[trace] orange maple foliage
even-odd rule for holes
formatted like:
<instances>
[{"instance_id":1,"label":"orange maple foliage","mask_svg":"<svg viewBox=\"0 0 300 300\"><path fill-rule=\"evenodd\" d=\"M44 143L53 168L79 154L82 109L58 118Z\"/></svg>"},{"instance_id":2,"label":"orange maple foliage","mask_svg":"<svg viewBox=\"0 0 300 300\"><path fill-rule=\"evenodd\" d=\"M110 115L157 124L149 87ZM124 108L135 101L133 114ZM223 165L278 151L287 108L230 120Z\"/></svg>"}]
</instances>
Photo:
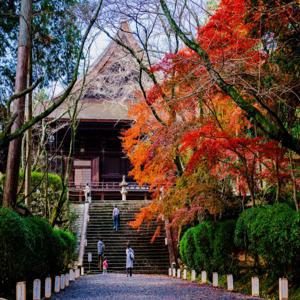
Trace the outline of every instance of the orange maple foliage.
<instances>
[{"instance_id":1,"label":"orange maple foliage","mask_svg":"<svg viewBox=\"0 0 300 300\"><path fill-rule=\"evenodd\" d=\"M243 111L221 91L209 75L200 57L192 50L184 48L175 53L166 54L162 61L150 69L151 72L159 72L163 74L163 81L148 90L146 99L133 106L130 111L135 120L134 125L123 134L123 146L133 166L131 174L139 184L149 184L154 195L151 206L141 210L132 226L138 228L144 222L163 215L171 219L174 227L189 223L207 213L215 217L233 204L234 195L250 196L253 204L257 195L266 185L279 186L292 180L285 149L277 143L259 136L259 130L248 121ZM227 82L235 85L243 96L251 102L253 92L257 86L257 80L264 72L263 67L269 55L261 48L261 37L252 33L258 28L262 12L265 8L261 2L256 10L249 10L249 2L245 0L222 0L218 9L205 25L198 29L196 39L207 52L214 68ZM152 114L149 105L154 109L166 125L160 123ZM257 103L257 108L265 113L263 105ZM265 102L273 104L273 99L266 97ZM178 162L182 165L183 173L178 169ZM161 187L165 188L164 193L160 195ZM274 21L272 17L269 26L273 26Z\"/></svg>"}]
</instances>

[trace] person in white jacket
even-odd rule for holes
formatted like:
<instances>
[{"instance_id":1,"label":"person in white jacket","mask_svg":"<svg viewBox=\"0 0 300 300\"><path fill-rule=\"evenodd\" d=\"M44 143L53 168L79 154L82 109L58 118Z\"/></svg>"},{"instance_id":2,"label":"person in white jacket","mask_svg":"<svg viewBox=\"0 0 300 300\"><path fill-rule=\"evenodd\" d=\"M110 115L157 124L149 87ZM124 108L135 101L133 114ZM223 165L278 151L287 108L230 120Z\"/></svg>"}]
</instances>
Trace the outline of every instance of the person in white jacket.
<instances>
[{"instance_id":1,"label":"person in white jacket","mask_svg":"<svg viewBox=\"0 0 300 300\"><path fill-rule=\"evenodd\" d=\"M131 247L129 242L127 243L126 254L126 265L127 276L128 278L128 274L131 278L132 274L134 259L134 251Z\"/></svg>"}]
</instances>

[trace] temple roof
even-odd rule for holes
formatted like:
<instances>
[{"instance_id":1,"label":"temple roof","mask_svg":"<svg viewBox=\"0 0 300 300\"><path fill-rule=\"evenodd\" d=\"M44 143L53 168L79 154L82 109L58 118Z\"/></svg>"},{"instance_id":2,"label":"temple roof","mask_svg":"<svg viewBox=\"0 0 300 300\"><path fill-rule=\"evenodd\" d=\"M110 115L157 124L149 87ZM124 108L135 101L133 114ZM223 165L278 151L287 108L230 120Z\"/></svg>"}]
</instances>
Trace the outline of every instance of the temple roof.
<instances>
[{"instance_id":1,"label":"temple roof","mask_svg":"<svg viewBox=\"0 0 300 300\"><path fill-rule=\"evenodd\" d=\"M130 104L136 101L135 94L139 87L138 82L139 72L139 68L137 63L130 53L125 52L124 48L120 46L112 40L106 48L95 61L89 69L85 77L78 80L73 88L72 95L57 109L50 115L50 118L56 118L62 115L73 105L74 101L81 92L81 97L79 101L78 115L77 119L81 121L129 120L128 113L128 108ZM131 33L127 22L122 22L119 30L117 33L117 38L140 54L141 56L143 52ZM67 113L62 118L68 118Z\"/></svg>"}]
</instances>

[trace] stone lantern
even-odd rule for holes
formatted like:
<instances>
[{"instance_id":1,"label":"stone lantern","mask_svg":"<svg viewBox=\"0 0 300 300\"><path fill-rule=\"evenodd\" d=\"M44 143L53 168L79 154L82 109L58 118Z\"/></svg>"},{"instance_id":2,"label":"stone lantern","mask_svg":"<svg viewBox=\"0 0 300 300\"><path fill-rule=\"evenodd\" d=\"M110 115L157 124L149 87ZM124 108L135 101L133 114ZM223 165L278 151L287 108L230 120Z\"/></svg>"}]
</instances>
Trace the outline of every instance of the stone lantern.
<instances>
[{"instance_id":1,"label":"stone lantern","mask_svg":"<svg viewBox=\"0 0 300 300\"><path fill-rule=\"evenodd\" d=\"M128 192L126 186L127 188L128 184L125 179L125 175L123 175L122 182L120 184L122 197L122 201L126 201L126 196Z\"/></svg>"}]
</instances>

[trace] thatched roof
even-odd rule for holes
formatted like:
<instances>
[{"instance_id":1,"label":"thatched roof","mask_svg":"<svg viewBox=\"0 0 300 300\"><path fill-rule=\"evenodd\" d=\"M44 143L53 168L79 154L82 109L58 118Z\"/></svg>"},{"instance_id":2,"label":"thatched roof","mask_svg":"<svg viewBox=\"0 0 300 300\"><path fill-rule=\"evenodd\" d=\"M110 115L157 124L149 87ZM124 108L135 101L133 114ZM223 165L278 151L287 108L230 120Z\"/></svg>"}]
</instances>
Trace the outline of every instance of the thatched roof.
<instances>
[{"instance_id":1,"label":"thatched roof","mask_svg":"<svg viewBox=\"0 0 300 300\"><path fill-rule=\"evenodd\" d=\"M85 82L83 85L83 79L78 80L75 85L71 96L57 109L50 116L50 118L56 118L66 112L80 92L82 89L82 94L79 103L79 110L78 119L82 121L103 121L108 120L112 121L116 120L128 120L128 106L135 101L135 94L139 87L138 82L139 72L139 68L135 59L120 46L112 40L100 56L96 60L90 68L85 77ZM127 22L123 22L117 34L118 39L132 48L142 56L142 51L138 44L131 33ZM66 114L62 118L69 118Z\"/></svg>"}]
</instances>

